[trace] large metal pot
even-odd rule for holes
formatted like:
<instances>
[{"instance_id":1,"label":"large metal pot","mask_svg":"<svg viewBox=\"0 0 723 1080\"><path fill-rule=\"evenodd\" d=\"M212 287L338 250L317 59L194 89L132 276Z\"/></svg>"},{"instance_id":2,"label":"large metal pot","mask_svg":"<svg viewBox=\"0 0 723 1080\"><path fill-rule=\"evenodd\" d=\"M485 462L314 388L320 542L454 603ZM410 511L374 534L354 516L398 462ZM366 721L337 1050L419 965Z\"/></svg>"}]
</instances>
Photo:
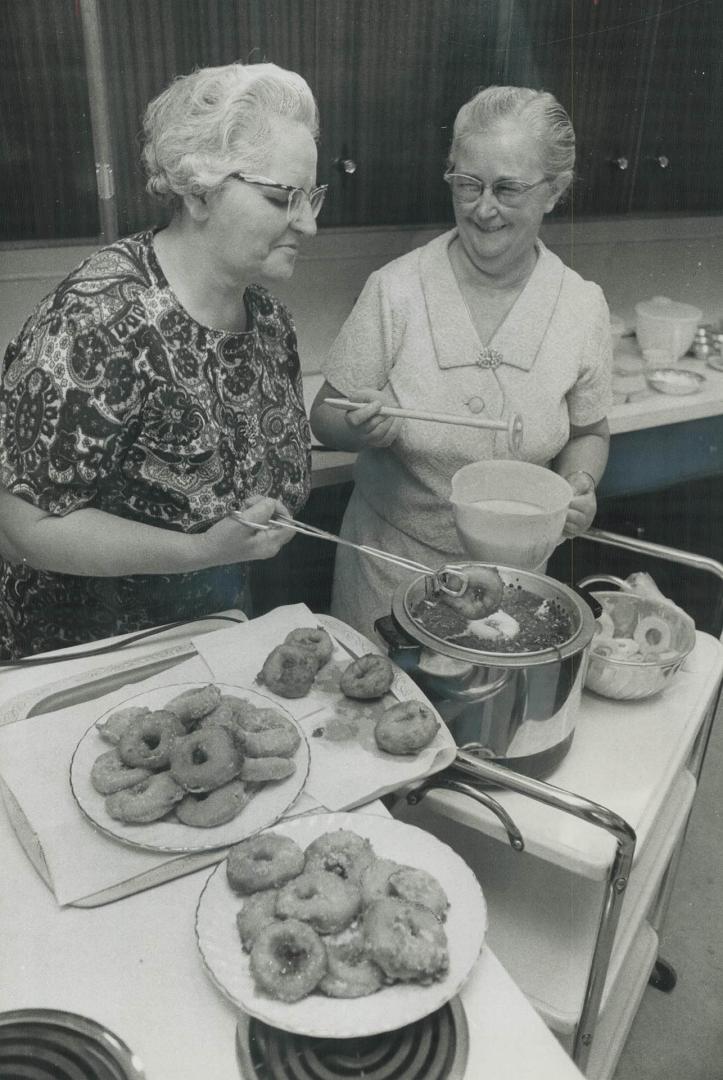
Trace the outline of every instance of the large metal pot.
<instances>
[{"instance_id":1,"label":"large metal pot","mask_svg":"<svg viewBox=\"0 0 723 1080\"><path fill-rule=\"evenodd\" d=\"M408 585L399 586L393 597L391 615L378 620L375 626L387 644L391 658L412 676L446 721L458 745L528 776L545 778L565 756L572 741L595 623L592 611L583 598L564 585L539 573L497 566L507 589L521 587L545 600L553 602L568 615L573 631L563 644L535 652L499 653L461 646L433 635L412 614L427 594L430 579L421 574Z\"/></svg>"}]
</instances>

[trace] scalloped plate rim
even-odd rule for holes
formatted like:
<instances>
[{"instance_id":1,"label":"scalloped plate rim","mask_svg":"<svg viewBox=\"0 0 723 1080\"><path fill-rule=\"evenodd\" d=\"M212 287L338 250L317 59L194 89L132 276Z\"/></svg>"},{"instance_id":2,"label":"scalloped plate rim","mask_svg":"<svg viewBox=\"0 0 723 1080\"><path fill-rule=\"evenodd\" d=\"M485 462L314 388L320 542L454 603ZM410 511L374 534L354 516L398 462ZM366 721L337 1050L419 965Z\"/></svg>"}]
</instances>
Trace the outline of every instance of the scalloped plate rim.
<instances>
[{"instance_id":1,"label":"scalloped plate rim","mask_svg":"<svg viewBox=\"0 0 723 1080\"><path fill-rule=\"evenodd\" d=\"M174 823L172 827L188 835L188 829L199 838L199 845L185 846L147 842L119 833L122 823L118 822L119 831L98 821L81 801L73 781L74 765L82 744L94 734L97 722L109 713L118 711L138 698L169 692L169 697L174 696L173 691L209 685L209 682L192 681L169 684L139 692L103 711L86 730L77 743L72 755L69 770L69 784L76 804L88 822L101 834L131 848L166 855L183 855L200 853L224 848L277 823L293 805L304 789L310 768L310 750L306 736L299 723L294 717L274 700L259 692L237 684L215 681L214 685L265 700L269 707L281 712L293 723L301 738L300 746L294 756L297 766L296 772L283 783L296 782L294 795L279 809L274 811L274 816L249 832L212 839L210 830ZM170 822L149 822L144 825L128 825L128 828L148 829L161 824L169 826ZM242 824L243 810L237 817L219 828L227 829ZM102 750L112 748L110 744L97 735ZM94 793L100 801L106 798L98 793ZM300 756L306 760L300 762L296 758Z\"/></svg>"},{"instance_id":2,"label":"scalloped plate rim","mask_svg":"<svg viewBox=\"0 0 723 1080\"><path fill-rule=\"evenodd\" d=\"M332 812L298 816L277 824L269 830L286 834L307 833L306 844L316 835L341 827L358 831L384 846L384 837L396 833L408 839L415 837L418 845L428 851L445 850L447 862L457 868L469 900L481 914L475 939L470 940L468 926L459 926L468 916L458 910L454 917L455 933L455 951L464 949L465 957L458 970L430 986L394 984L366 997L351 999L336 999L313 993L298 1003L286 1004L256 993L240 995L227 984L207 955L208 942L204 950L204 933L199 929L207 904L215 902L212 891L226 873L226 861L219 863L209 875L201 891L195 913L195 934L202 965L211 981L224 996L243 1012L274 1027L299 1034L322 1038L340 1038L372 1035L397 1029L437 1010L458 994L476 962L485 941L488 922L487 906L482 889L469 866L451 847L421 828L387 817L356 812ZM387 1002L381 1010L392 1019L360 1024L365 1012L363 1002L372 1002L371 1014L380 1012L375 1006L380 1001ZM298 1006L312 1001L315 1018L311 1025L299 1016ZM399 862L425 867L405 850L402 854L394 847ZM461 904L458 895L444 879L443 884L450 897L450 917L454 906ZM398 1003L400 996L406 1005L400 1018L398 1010L389 1009L390 991ZM240 908L244 900L228 888L227 902ZM234 926L240 963L249 964ZM389 850L382 850L379 857L395 857Z\"/></svg>"}]
</instances>

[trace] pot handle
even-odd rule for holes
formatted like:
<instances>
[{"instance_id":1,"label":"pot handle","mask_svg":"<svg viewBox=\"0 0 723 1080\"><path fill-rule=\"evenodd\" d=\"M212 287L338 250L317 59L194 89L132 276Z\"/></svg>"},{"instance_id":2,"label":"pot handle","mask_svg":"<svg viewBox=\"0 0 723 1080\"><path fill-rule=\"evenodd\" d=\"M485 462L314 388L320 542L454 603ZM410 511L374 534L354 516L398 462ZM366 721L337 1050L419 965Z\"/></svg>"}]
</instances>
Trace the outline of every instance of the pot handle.
<instances>
[{"instance_id":1,"label":"pot handle","mask_svg":"<svg viewBox=\"0 0 723 1080\"><path fill-rule=\"evenodd\" d=\"M603 611L603 607L599 600L596 599L594 595L587 595L585 591L589 586L598 583L604 583L617 586L623 592L630 592L629 586L624 580L614 575L604 574L590 575L577 582L574 589L582 599L586 602L593 612L593 616L597 619Z\"/></svg>"},{"instance_id":2,"label":"pot handle","mask_svg":"<svg viewBox=\"0 0 723 1080\"><path fill-rule=\"evenodd\" d=\"M375 629L383 639L394 662L405 671L409 672L415 670L418 666L421 654L421 644L405 633L398 625L392 616L386 615L375 620L374 625Z\"/></svg>"},{"instance_id":3,"label":"pot handle","mask_svg":"<svg viewBox=\"0 0 723 1080\"><path fill-rule=\"evenodd\" d=\"M525 846L523 837L513 820L500 804L493 798L485 792L481 791L470 783L444 776L435 776L407 791L406 800L409 805L417 805L426 793L437 788L455 791L461 794L469 796L483 805L493 813L500 821L505 830L511 847L518 852L522 852Z\"/></svg>"},{"instance_id":4,"label":"pot handle","mask_svg":"<svg viewBox=\"0 0 723 1080\"><path fill-rule=\"evenodd\" d=\"M615 585L622 591L629 592L633 591L627 583L622 579L614 575L601 574L599 575L590 575L580 580L575 587L578 589L583 589L594 583L606 583Z\"/></svg>"}]
</instances>

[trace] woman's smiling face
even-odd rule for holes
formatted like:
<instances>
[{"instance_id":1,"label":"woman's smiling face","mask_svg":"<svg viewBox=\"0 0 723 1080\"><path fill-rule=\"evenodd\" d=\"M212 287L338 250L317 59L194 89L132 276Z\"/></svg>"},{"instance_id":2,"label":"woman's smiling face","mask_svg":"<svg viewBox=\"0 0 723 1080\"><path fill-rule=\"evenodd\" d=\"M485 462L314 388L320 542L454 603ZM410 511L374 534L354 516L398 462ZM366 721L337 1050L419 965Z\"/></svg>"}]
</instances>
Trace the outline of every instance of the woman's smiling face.
<instances>
[{"instance_id":1,"label":"woman's smiling face","mask_svg":"<svg viewBox=\"0 0 723 1080\"><path fill-rule=\"evenodd\" d=\"M450 171L475 177L484 183L485 188L480 198L472 204L464 204L453 198L455 217L462 245L470 261L479 268L491 273L512 270L517 264L524 265L534 247L543 218L554 206L558 196L553 180L543 183L523 195L518 205L511 207L502 206L492 194L491 185L503 180L535 184L545 176L538 147L524 127L514 120L506 120L484 132L467 137L462 143Z\"/></svg>"}]
</instances>

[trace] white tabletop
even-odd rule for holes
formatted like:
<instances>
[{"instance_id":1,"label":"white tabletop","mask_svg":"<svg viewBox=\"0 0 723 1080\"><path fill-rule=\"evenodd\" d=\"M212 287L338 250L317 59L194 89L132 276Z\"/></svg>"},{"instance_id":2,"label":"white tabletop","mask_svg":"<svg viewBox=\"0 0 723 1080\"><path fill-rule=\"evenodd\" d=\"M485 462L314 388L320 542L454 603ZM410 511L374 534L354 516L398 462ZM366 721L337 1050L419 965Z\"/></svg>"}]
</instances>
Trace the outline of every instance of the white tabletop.
<instances>
[{"instance_id":1,"label":"white tabletop","mask_svg":"<svg viewBox=\"0 0 723 1080\"><path fill-rule=\"evenodd\" d=\"M148 1080L239 1080L234 1041L238 1014L204 974L194 935L195 907L209 871L205 869L104 906L92 908L59 907L52 894L32 868L4 813L0 810L0 847L3 863L3 888L0 894L0 935L3 977L0 981L0 1010L56 1008L90 1017L111 1030L131 1048L145 1066ZM469 1080L484 1074L490 1080L581 1080L578 1071L487 946L460 994L470 1027ZM80 670L109 663L108 657L14 670L11 676L0 679L0 704L36 683L53 684L59 674L72 681L73 664ZM135 646L136 655L158 647L158 643ZM385 813L380 804L372 804L376 812ZM175 631L174 640L182 643L182 635Z\"/></svg>"}]
</instances>

